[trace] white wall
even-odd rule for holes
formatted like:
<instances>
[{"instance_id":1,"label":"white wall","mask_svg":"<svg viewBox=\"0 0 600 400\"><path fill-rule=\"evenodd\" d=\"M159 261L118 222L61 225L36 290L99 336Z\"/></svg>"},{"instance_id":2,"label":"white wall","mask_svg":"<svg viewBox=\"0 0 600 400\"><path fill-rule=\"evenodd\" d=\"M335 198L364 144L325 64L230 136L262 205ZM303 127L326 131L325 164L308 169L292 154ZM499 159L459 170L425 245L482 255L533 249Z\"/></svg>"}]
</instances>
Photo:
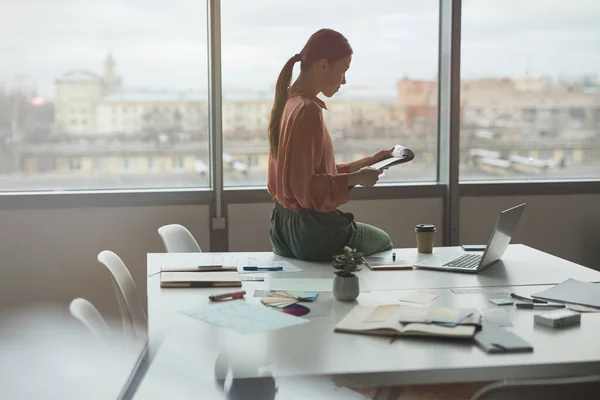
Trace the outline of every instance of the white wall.
<instances>
[{"instance_id":1,"label":"white wall","mask_svg":"<svg viewBox=\"0 0 600 400\"><path fill-rule=\"evenodd\" d=\"M149 207L124 207L33 210L5 210L0 212L0 312L12 307L33 303L55 301L67 305L74 297L85 297L94 303L103 314L118 316L118 309L108 271L96 259L98 253L108 248L120 256L131 271L145 304L146 290L146 253L165 251L156 230L164 224L179 223L186 225L196 237L202 248L209 249L209 238L208 234L209 212L208 206L154 206Z\"/></svg>"},{"instance_id":2,"label":"white wall","mask_svg":"<svg viewBox=\"0 0 600 400\"><path fill-rule=\"evenodd\" d=\"M461 199L459 228L461 243L486 243L492 228L500 211L523 202L527 203L526 207L513 242L526 244L530 246L588 267L600 270L600 195L557 195L555 196L509 196L487 197L466 197Z\"/></svg>"},{"instance_id":3,"label":"white wall","mask_svg":"<svg viewBox=\"0 0 600 400\"><path fill-rule=\"evenodd\" d=\"M104 249L111 249L121 256L130 269L145 301L146 252L162 252L163 248L156 230L163 224L180 223L188 227L196 237L203 249L209 249L209 211L207 206L153 206L149 207L123 207L33 210L0 210L0 312L10 307L35 302L58 301L66 306L73 297L85 296L95 303L103 313L116 315L118 311L108 273L96 260L97 253ZM485 243L499 211L524 201L528 203L515 240L587 266L600 268L600 194L571 196L483 197L463 198L461 202L460 238L463 243ZM354 201L342 208L354 213L357 220L377 225L389 233L396 247L415 247L413 226L418 223L434 223L442 229L442 199L408 199L403 200L377 200ZM270 245L268 237L269 219L272 204L229 205L229 241L231 251L270 251Z\"/></svg>"}]
</instances>

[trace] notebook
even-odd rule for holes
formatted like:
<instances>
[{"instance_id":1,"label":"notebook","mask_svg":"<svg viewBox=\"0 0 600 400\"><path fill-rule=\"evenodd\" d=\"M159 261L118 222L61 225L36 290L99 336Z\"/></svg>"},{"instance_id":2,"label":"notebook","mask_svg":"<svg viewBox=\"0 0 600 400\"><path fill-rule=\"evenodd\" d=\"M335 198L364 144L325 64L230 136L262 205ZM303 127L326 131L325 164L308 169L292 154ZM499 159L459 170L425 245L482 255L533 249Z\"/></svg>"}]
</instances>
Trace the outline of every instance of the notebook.
<instances>
[{"instance_id":1,"label":"notebook","mask_svg":"<svg viewBox=\"0 0 600 400\"><path fill-rule=\"evenodd\" d=\"M367 268L374 271L399 270L412 270L413 268L412 264L408 263L407 261L401 260L392 261L390 260L386 261L386 260L373 259L365 258L363 262Z\"/></svg>"},{"instance_id":2,"label":"notebook","mask_svg":"<svg viewBox=\"0 0 600 400\"><path fill-rule=\"evenodd\" d=\"M200 273L196 272L161 272L161 288L198 288L221 287L241 287L242 285L238 272L204 272Z\"/></svg>"},{"instance_id":3,"label":"notebook","mask_svg":"<svg viewBox=\"0 0 600 400\"><path fill-rule=\"evenodd\" d=\"M374 307L357 305L335 326L334 331L350 333L393 336L426 336L452 338L463 338L468 339L473 338L476 328L475 324L459 324L457 320L452 323L448 322L448 313L444 313L444 323L434 323L426 319L427 308L392 305L385 305ZM456 318L463 316L461 310L451 314ZM423 322L409 322L401 323L400 320L409 321L425 321Z\"/></svg>"},{"instance_id":4,"label":"notebook","mask_svg":"<svg viewBox=\"0 0 600 400\"><path fill-rule=\"evenodd\" d=\"M411 149L404 147L400 145L396 145L390 157L369 166L372 168L379 169L386 169L398 164L408 162L414 159L414 153Z\"/></svg>"},{"instance_id":5,"label":"notebook","mask_svg":"<svg viewBox=\"0 0 600 400\"><path fill-rule=\"evenodd\" d=\"M487 324L482 326L481 330L477 332L474 338L475 342L484 350L489 353L503 353L526 352L533 351L533 347L523 339L517 335L495 324Z\"/></svg>"},{"instance_id":6,"label":"notebook","mask_svg":"<svg viewBox=\"0 0 600 400\"><path fill-rule=\"evenodd\" d=\"M400 145L395 145L394 149L390 157L373 164L369 165L370 168L384 170L396 165L412 161L415 157L414 153L411 149L404 147ZM349 186L349 189L351 189L355 186Z\"/></svg>"}]
</instances>

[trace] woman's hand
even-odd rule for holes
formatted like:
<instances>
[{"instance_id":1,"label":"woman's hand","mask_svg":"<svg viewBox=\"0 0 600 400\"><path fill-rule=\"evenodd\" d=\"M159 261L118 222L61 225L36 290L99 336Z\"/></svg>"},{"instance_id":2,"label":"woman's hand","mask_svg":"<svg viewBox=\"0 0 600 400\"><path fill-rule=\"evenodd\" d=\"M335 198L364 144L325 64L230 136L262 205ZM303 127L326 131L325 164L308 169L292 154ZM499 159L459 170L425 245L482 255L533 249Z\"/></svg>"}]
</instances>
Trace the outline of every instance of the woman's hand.
<instances>
[{"instance_id":1,"label":"woman's hand","mask_svg":"<svg viewBox=\"0 0 600 400\"><path fill-rule=\"evenodd\" d=\"M373 164L386 159L392 157L392 153L395 148L396 147L391 147L393 148L385 149L381 150L373 154L371 157L373 161L372 164Z\"/></svg>"},{"instance_id":2,"label":"woman's hand","mask_svg":"<svg viewBox=\"0 0 600 400\"><path fill-rule=\"evenodd\" d=\"M366 167L349 175L348 184L350 186L360 185L364 187L372 187L379 181L379 176L383 171L374 168Z\"/></svg>"}]
</instances>

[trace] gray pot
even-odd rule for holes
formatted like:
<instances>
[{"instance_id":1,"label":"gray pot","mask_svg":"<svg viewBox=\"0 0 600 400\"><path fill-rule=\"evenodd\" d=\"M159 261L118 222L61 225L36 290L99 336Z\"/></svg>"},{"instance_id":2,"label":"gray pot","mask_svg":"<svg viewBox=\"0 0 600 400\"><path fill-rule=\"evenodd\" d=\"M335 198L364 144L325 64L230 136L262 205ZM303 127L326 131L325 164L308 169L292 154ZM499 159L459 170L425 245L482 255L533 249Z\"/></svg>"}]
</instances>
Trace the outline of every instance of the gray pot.
<instances>
[{"instance_id":1,"label":"gray pot","mask_svg":"<svg viewBox=\"0 0 600 400\"><path fill-rule=\"evenodd\" d=\"M333 294L336 299L340 301L353 301L358 297L359 293L359 282L358 277L354 275L350 277L342 277L335 275L333 283Z\"/></svg>"}]
</instances>

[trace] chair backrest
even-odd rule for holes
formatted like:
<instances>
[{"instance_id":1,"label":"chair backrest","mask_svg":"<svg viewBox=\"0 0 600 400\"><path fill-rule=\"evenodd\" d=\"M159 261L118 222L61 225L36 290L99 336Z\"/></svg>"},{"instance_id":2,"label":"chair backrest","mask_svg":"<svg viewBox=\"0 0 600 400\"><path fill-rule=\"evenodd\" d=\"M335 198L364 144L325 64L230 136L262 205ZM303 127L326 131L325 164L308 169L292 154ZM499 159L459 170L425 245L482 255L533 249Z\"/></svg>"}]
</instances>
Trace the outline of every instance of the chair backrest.
<instances>
[{"instance_id":1,"label":"chair backrest","mask_svg":"<svg viewBox=\"0 0 600 400\"><path fill-rule=\"evenodd\" d=\"M133 279L129 271L119 256L109 250L104 250L98 254L98 261L106 267L111 274L115 288L115 292L120 309L123 325L124 334L129 338L138 339L144 339L147 335L145 326L147 319Z\"/></svg>"},{"instance_id":2,"label":"chair backrest","mask_svg":"<svg viewBox=\"0 0 600 400\"><path fill-rule=\"evenodd\" d=\"M82 298L77 298L72 300L69 306L69 310L71 315L85 325L95 338L104 343L108 343L110 341L111 333L107 324L95 306L87 300Z\"/></svg>"},{"instance_id":3,"label":"chair backrest","mask_svg":"<svg viewBox=\"0 0 600 400\"><path fill-rule=\"evenodd\" d=\"M201 249L194 237L189 231L188 229L181 225L177 224L164 225L157 230L163 242L166 252L173 253L188 253L201 252Z\"/></svg>"},{"instance_id":4,"label":"chair backrest","mask_svg":"<svg viewBox=\"0 0 600 400\"><path fill-rule=\"evenodd\" d=\"M591 376L586 376L551 379L538 379L511 381L506 381L493 383L483 388L473 396L471 400L547 400L580 399L592 399L597 398L600 391L600 375L595 375Z\"/></svg>"}]
</instances>

